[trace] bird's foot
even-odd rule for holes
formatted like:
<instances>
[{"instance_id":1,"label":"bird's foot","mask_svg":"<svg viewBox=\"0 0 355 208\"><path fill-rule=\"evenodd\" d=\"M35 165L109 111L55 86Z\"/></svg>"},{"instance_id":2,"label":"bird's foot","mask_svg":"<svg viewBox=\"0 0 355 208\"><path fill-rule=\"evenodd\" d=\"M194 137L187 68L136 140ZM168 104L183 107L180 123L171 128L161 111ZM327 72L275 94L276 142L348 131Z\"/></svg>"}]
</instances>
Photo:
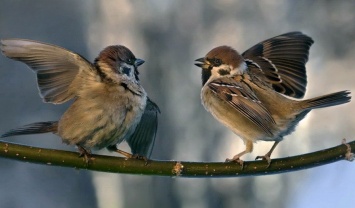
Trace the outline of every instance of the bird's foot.
<instances>
[{"instance_id":1,"label":"bird's foot","mask_svg":"<svg viewBox=\"0 0 355 208\"><path fill-rule=\"evenodd\" d=\"M346 140L345 137L342 141L342 145L343 143L346 147L347 145L347 150L346 150L347 152L345 154L345 159L349 161L353 161L355 157L354 153L351 152L351 147L347 142L346 144Z\"/></svg>"},{"instance_id":2,"label":"bird's foot","mask_svg":"<svg viewBox=\"0 0 355 208\"><path fill-rule=\"evenodd\" d=\"M231 159L228 158L224 161L227 162L231 162L238 163L241 167L242 171L244 167L244 161L239 158L239 155L237 158L236 156Z\"/></svg>"},{"instance_id":3,"label":"bird's foot","mask_svg":"<svg viewBox=\"0 0 355 208\"><path fill-rule=\"evenodd\" d=\"M78 146L79 156L79 157L83 157L84 158L87 165L90 163L90 160L91 162L94 158L89 150L87 150L84 148L80 146Z\"/></svg>"},{"instance_id":4,"label":"bird's foot","mask_svg":"<svg viewBox=\"0 0 355 208\"><path fill-rule=\"evenodd\" d=\"M133 154L131 158L137 159L141 160L148 161L148 158L144 156L136 154L134 154L134 156Z\"/></svg>"},{"instance_id":5,"label":"bird's foot","mask_svg":"<svg viewBox=\"0 0 355 208\"><path fill-rule=\"evenodd\" d=\"M145 165L148 165L149 161L150 160L146 157L141 155L135 154L134 155L133 154L131 158L137 159L140 160L144 160L145 161Z\"/></svg>"},{"instance_id":6,"label":"bird's foot","mask_svg":"<svg viewBox=\"0 0 355 208\"><path fill-rule=\"evenodd\" d=\"M267 161L268 165L267 164L267 169L271 164L271 159L269 154L265 154L264 156L258 156L254 159L257 160L261 159Z\"/></svg>"},{"instance_id":7,"label":"bird's foot","mask_svg":"<svg viewBox=\"0 0 355 208\"><path fill-rule=\"evenodd\" d=\"M134 159L143 160L145 161L145 165L147 165L149 161L147 157L141 155L135 154L134 155L124 151L117 148L116 145L111 145L113 146L109 146L106 148L110 151L113 151L118 153L126 157L126 158L130 158Z\"/></svg>"}]
</instances>

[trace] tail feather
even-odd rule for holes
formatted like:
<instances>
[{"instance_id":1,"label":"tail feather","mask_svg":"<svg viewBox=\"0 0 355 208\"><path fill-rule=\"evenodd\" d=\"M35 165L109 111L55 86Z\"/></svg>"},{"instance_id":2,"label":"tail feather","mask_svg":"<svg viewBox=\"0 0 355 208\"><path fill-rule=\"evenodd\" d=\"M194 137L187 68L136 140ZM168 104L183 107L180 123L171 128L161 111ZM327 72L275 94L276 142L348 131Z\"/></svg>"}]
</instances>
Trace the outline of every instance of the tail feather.
<instances>
[{"instance_id":1,"label":"tail feather","mask_svg":"<svg viewBox=\"0 0 355 208\"><path fill-rule=\"evenodd\" d=\"M303 101L305 102L305 108L308 109L312 109L328 107L342 104L350 102L351 98L350 93L350 91L344 90L346 91L341 91L318 97Z\"/></svg>"},{"instance_id":2,"label":"tail feather","mask_svg":"<svg viewBox=\"0 0 355 208\"><path fill-rule=\"evenodd\" d=\"M11 130L7 132L0 136L1 138L13 136L18 135L38 134L40 133L57 132L58 122L59 121L50 121L46 122L38 122L26 125L25 126L14 129Z\"/></svg>"}]
</instances>

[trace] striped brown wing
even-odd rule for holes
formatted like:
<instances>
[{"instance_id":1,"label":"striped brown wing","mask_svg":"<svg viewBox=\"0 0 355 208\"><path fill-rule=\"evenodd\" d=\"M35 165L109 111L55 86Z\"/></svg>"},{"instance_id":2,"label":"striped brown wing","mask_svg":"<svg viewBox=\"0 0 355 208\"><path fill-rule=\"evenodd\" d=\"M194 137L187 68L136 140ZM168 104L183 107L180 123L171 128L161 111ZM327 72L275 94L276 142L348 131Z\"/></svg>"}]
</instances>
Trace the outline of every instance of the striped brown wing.
<instances>
[{"instance_id":1,"label":"striped brown wing","mask_svg":"<svg viewBox=\"0 0 355 208\"><path fill-rule=\"evenodd\" d=\"M264 80L270 84L274 90L285 95L296 98L302 98L305 94L307 82L306 70L305 65L308 60L310 46L313 44L313 40L300 32L292 32L277 36L261 42L247 50L242 54L251 72L256 73L260 75L264 75Z\"/></svg>"},{"instance_id":2,"label":"striped brown wing","mask_svg":"<svg viewBox=\"0 0 355 208\"><path fill-rule=\"evenodd\" d=\"M261 128L267 135L271 136L273 135L270 129L270 124L274 124L275 122L269 112L262 104L248 85L242 81L240 82L235 81L233 78L228 77L224 77L215 80L209 83L208 86L218 97L226 102L233 108L238 111L252 122L257 126Z\"/></svg>"},{"instance_id":3,"label":"striped brown wing","mask_svg":"<svg viewBox=\"0 0 355 208\"><path fill-rule=\"evenodd\" d=\"M82 70L93 70L93 65L78 54L57 46L30 40L18 39L1 39L0 49L4 55L12 59L20 61L28 65L36 74L40 94L44 101L50 103L59 104L67 101L76 96L75 92L70 87L77 74Z\"/></svg>"}]
</instances>

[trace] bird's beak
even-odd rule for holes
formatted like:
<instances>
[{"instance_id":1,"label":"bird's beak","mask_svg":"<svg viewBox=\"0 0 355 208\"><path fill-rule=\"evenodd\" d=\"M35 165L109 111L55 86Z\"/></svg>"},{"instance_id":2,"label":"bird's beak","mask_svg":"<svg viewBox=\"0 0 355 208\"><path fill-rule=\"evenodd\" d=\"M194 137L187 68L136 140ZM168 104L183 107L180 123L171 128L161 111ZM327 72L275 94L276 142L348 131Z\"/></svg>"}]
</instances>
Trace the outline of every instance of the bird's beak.
<instances>
[{"instance_id":1,"label":"bird's beak","mask_svg":"<svg viewBox=\"0 0 355 208\"><path fill-rule=\"evenodd\" d=\"M143 64L145 61L141 59L137 58L134 63L135 67L137 67Z\"/></svg>"},{"instance_id":2,"label":"bird's beak","mask_svg":"<svg viewBox=\"0 0 355 208\"><path fill-rule=\"evenodd\" d=\"M204 58L199 58L194 61L198 62L200 63L196 63L194 64L198 67L203 68L205 68L203 67L207 65Z\"/></svg>"}]
</instances>

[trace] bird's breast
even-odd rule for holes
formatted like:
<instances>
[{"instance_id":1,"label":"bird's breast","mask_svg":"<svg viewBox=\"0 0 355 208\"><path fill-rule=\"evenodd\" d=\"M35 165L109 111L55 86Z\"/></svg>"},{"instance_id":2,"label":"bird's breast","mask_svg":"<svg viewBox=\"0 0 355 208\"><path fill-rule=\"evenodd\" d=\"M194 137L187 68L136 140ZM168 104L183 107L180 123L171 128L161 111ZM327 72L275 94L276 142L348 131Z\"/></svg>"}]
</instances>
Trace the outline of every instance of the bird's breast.
<instances>
[{"instance_id":1,"label":"bird's breast","mask_svg":"<svg viewBox=\"0 0 355 208\"><path fill-rule=\"evenodd\" d=\"M207 111L209 111L213 116L215 118L221 123L243 139L244 140L256 141L267 137L266 133L258 127L238 111L226 102L222 100L218 97L207 87L203 87L201 93L201 97L202 103Z\"/></svg>"},{"instance_id":2,"label":"bird's breast","mask_svg":"<svg viewBox=\"0 0 355 208\"><path fill-rule=\"evenodd\" d=\"M147 97L143 89L141 96L133 93L121 86L103 86L105 87L97 91L97 89L87 93L85 97L79 97L65 113L62 117L59 123L59 136L61 136L66 143L83 145L83 147L100 149L107 146L119 143L130 136L131 136L140 120L146 105Z\"/></svg>"}]
</instances>

